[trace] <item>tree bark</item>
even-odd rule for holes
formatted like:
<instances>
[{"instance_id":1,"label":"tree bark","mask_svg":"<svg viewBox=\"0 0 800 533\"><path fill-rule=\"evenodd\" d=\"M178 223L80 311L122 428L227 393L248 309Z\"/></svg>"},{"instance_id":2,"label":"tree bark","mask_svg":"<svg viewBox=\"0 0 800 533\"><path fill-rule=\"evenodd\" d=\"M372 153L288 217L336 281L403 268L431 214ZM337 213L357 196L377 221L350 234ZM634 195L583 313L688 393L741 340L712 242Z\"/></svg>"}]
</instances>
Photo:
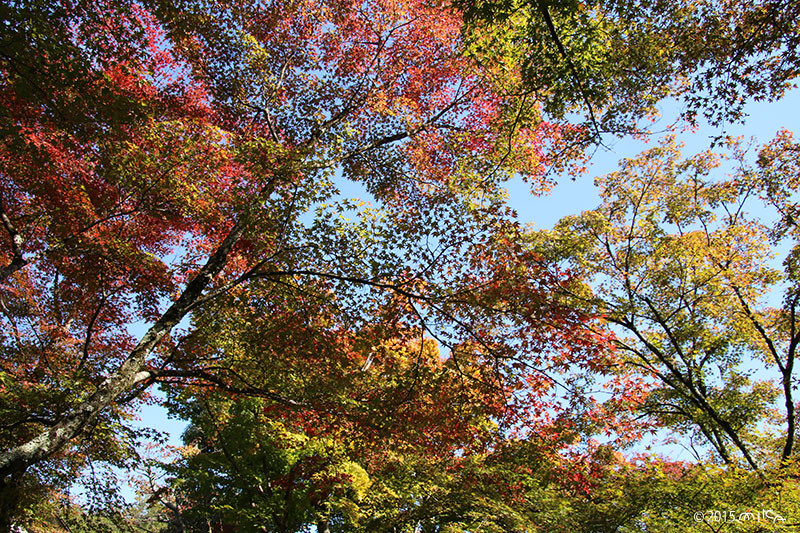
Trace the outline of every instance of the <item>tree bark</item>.
<instances>
[{"instance_id":1,"label":"tree bark","mask_svg":"<svg viewBox=\"0 0 800 533\"><path fill-rule=\"evenodd\" d=\"M12 261L7 265L0 269L0 282L4 281L14 273L28 264L28 261L23 257L22 248L24 241L22 236L6 213L3 204L2 199L0 199L0 220L8 233L11 240L11 245L13 256Z\"/></svg>"}]
</instances>

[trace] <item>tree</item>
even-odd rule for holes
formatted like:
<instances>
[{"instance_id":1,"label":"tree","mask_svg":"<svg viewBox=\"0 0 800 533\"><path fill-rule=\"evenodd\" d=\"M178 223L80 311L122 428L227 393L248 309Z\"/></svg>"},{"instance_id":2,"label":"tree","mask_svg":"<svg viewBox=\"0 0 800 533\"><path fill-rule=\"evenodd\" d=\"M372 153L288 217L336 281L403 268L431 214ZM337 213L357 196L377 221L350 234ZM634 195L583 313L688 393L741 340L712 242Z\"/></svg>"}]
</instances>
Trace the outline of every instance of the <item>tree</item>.
<instances>
[{"instance_id":1,"label":"tree","mask_svg":"<svg viewBox=\"0 0 800 533\"><path fill-rule=\"evenodd\" d=\"M160 499L171 493L174 504L168 508L173 523L181 523L179 530L200 531L209 527L234 527L242 531L268 531L287 532L298 531L307 524L314 524L322 532L333 515L345 521L358 511L357 503L369 486L369 477L360 465L347 456L347 440L336 434L307 435L270 416L269 403L261 399L243 398L233 401L211 397L204 399L203 406L195 406L196 414L184 437L188 444L181 462L167 467L174 477L171 483L160 488L164 495L157 493Z\"/></svg>"},{"instance_id":2,"label":"tree","mask_svg":"<svg viewBox=\"0 0 800 533\"><path fill-rule=\"evenodd\" d=\"M359 506L376 468L383 468L388 458L411 449L426 457L449 456L457 445L485 438L491 415L498 416L502 404L501 391L494 387L481 393L472 389L481 385L463 380L463 373L453 372L453 360L443 364L429 339L424 346L404 346L396 342L362 347L370 350L369 362L359 367L337 366L331 353L323 354L329 366L307 367L293 355L263 371L276 373L271 379L312 384L313 395L326 388L320 399L328 406L327 412L306 408L285 409L266 398L245 398L189 386L169 401L173 409L192 424L183 437L190 451L181 462L166 467L174 479L163 489L175 495L183 524L217 522L248 530L299 531L305 524L329 524L336 529L352 530L367 513ZM265 336L235 335L244 346ZM238 363L236 368L253 380L253 371ZM292 398L307 397L309 392L293 391ZM266 315L259 320L272 324L276 318ZM257 378L261 383L270 379L263 375ZM458 412L452 412L458 399Z\"/></svg>"},{"instance_id":3,"label":"tree","mask_svg":"<svg viewBox=\"0 0 800 533\"><path fill-rule=\"evenodd\" d=\"M463 8L468 30L474 30L475 53L480 57L501 55L513 61L523 61L523 76L528 95L542 102L546 111L557 117L576 111L586 116L584 135L596 143L604 134L643 133L637 121L644 117L657 115L656 104L667 97L676 97L685 103L684 117L694 123L699 113L715 125L744 119L744 104L751 100L777 100L791 86L798 73L798 36L792 25L800 9L800 2L777 0L749 1L645 1L513 0L487 0L476 2L455 2Z\"/></svg>"},{"instance_id":4,"label":"tree","mask_svg":"<svg viewBox=\"0 0 800 533\"><path fill-rule=\"evenodd\" d=\"M724 163L709 151L683 160L673 137L636 158L623 161L620 170L597 180L603 202L597 209L563 219L553 230L531 235L535 248L566 262L589 283L572 285L567 296L575 305L601 314L620 336L615 342L629 367L653 379L657 385L643 405L643 413L665 427L690 436L689 446L697 442L711 447L722 462L737 465L739 458L755 470L787 462L796 455L797 420L795 410L797 379L794 363L800 337L797 330L796 241L797 145L786 130L761 150L755 165L749 162L743 143L731 140L731 176L710 178Z\"/></svg>"},{"instance_id":5,"label":"tree","mask_svg":"<svg viewBox=\"0 0 800 533\"><path fill-rule=\"evenodd\" d=\"M565 128L542 122L536 102L520 98L492 78L490 70L463 53L458 12L422 1L353 3L302 0L275 5L140 2L17 2L5 9L0 58L3 142L0 148L0 218L5 229L0 301L3 325L1 381L0 528L18 515L20 486L62 487L91 459L120 464L136 455L135 435L124 429L129 410L153 386L192 383L265 398L289 408L325 409L324 387L315 392L314 383L263 381L257 370L282 362L275 354L331 369L364 364L364 351L347 350L354 330L363 344L396 337L397 329L425 331L453 349L454 368L462 354L491 370L491 388L537 375L538 397L553 385L535 368L575 339L568 351L573 361L591 361L603 352L602 339L582 336L583 315L548 303L548 292L564 277L514 244L519 231L503 204L502 180L518 172L543 187L550 148L561 155ZM244 372L224 345L230 324L245 328L248 315L277 317L257 332L261 358L247 358ZM359 187L369 204L349 200L339 188Z\"/></svg>"},{"instance_id":6,"label":"tree","mask_svg":"<svg viewBox=\"0 0 800 533\"><path fill-rule=\"evenodd\" d=\"M304 531L312 524L320 531L436 531L446 528L453 531L555 531L561 522L564 531L577 528L583 518L569 516L610 470L609 458L621 457L606 446L594 447L591 453L577 454L569 451L577 433L553 427L545 434L522 439L503 437L478 401L468 409L476 413L471 425L447 434L448 442L435 441L431 434L448 428L427 426L428 440L420 442L405 427L403 412L386 413L381 427L322 427L318 421L305 428L290 416L276 416L274 407L262 400L222 397L216 393L203 395L199 402L182 402L183 407L194 412L193 423L183 437L188 444L179 461L165 467L172 477L167 484L153 489L149 501L163 500L168 521L178 525L173 531L205 531L209 528L235 527L239 531ZM432 388L424 377L404 396L414 410L435 410L446 404L438 401L446 366ZM437 417L444 426L450 419ZM428 419L428 413L414 417Z\"/></svg>"},{"instance_id":7,"label":"tree","mask_svg":"<svg viewBox=\"0 0 800 533\"><path fill-rule=\"evenodd\" d=\"M519 371L496 386L498 365L488 365L475 342L451 346L447 356L430 337L420 341L418 328L395 327L383 332L370 323L362 330L331 332L316 321L328 316L309 299L301 310L279 301L276 313L257 306L229 305L221 298L216 304L231 311L213 310L202 316L226 322L215 329L199 328L214 334L200 344L216 355L215 364L236 376L237 383L262 383L294 400L292 406L274 402L274 396L247 399L193 382L173 389L170 407L192 424L184 436L189 451L181 461L165 467L172 479L148 491L162 501L178 530L205 530L207 524L226 524L247 531L300 531L312 524L335 531L394 531L433 530L444 527L486 531L535 526L547 530L539 513L531 516L519 508L544 498L550 510L560 506L557 496L577 486L582 490L596 470L597 448L589 438L614 426L623 434L626 413L605 406L563 403L564 390L554 396L540 368L537 374ZM287 351L285 341L275 350L276 333L299 336L314 349L297 344L300 352ZM551 361L550 376L581 361L565 357L562 362ZM572 386L584 392L592 381L573 378ZM620 407L627 406L622 392L615 395ZM196 358L199 350L187 346L187 352ZM532 483L529 495L521 488ZM586 367L585 378L594 372Z\"/></svg>"}]
</instances>

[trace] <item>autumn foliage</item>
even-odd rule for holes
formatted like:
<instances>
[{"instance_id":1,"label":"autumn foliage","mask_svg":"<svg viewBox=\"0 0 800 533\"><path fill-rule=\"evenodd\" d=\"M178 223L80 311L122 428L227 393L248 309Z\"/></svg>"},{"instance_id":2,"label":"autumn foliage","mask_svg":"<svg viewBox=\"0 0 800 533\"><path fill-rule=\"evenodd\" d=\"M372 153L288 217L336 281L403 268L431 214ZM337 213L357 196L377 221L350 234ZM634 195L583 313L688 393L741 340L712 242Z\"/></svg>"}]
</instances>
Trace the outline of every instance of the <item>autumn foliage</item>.
<instances>
[{"instance_id":1,"label":"autumn foliage","mask_svg":"<svg viewBox=\"0 0 800 533\"><path fill-rule=\"evenodd\" d=\"M438 342L449 347L439 378L424 376L424 388L452 387L431 410L412 408L427 394L411 387L409 404L394 408L399 432L416 445L465 441L444 410L456 403L478 405L483 419L505 420L510 396L525 385L525 357L547 358L586 317L543 302L561 274L534 258L526 259L512 248L518 228L502 204L501 180L518 171L542 187L549 146L560 142L559 127L541 121L535 102L517 99L513 77L502 81L464 52L459 13L428 4L301 2L271 6L231 5L222 9L152 3L17 5L10 8L3 64L2 216L6 231L2 305L7 332L3 368L4 455L0 461L6 498L47 469L79 471L90 460L124 463L132 457L134 443L122 437L128 410L157 382L182 390L207 387L268 398L307 426L332 427L360 396L401 394L388 382L366 383L356 374L370 356L380 369L380 346ZM365 423L389 408L368 404L353 416ZM350 200L341 187L356 189L364 200ZM544 380L528 392L537 396L551 385ZM588 340L583 359L598 350ZM470 435L470 415L465 415L464 435ZM441 357L413 355L408 360Z\"/></svg>"},{"instance_id":2,"label":"autumn foliage","mask_svg":"<svg viewBox=\"0 0 800 533\"><path fill-rule=\"evenodd\" d=\"M637 368L610 324L625 320L586 286L602 269L599 254L588 259L577 229L548 241L522 227L507 203L506 180L521 176L536 195L552 187L552 169L581 168L586 147L604 124L631 126L658 98L675 90L675 80L647 62L648 78L612 88L565 82L581 67L592 71L591 82L621 77L610 50L562 64L566 52L586 52L552 34L554 22L597 38L593 5L537 5L493 17L485 11L510 7L480 5L480 13L426 0L233 2L21 1L3 7L0 47L0 320L0 527L72 523L75 529L138 527L157 518L166 532L222 529L297 531L315 525L318 531L497 531L558 530L593 521L569 510L587 504L603 528L615 519L597 498L631 497L634 514L653 507L653 479L673 501L685 501L681 487L704 481L704 468L654 459L631 460L618 453L653 427L672 423L651 415L653 399L671 390L651 378L660 368ZM129 424L138 406L158 401L189 423L183 446L168 464L148 461L143 451L155 435ZM148 511L111 514L115 493L93 473L103 465L136 472ZM758 439L725 428L735 417L702 418L720 410L713 402L679 421L725 435L756 470L769 461L747 457ZM753 188L788 211L794 181L784 190L766 162ZM608 12L609 35L622 40L621 25L652 10L625 12L615 5ZM98 498L84 510L67 496L76 478L85 478ZM790 383L797 333L774 328L791 349L776 356ZM515 34L546 24L557 54ZM652 30L625 43L640 53L659 47ZM708 59L687 49L678 59L664 55L663 65L702 64ZM773 52L782 27L774 27L760 53ZM771 148L787 158L794 146L787 137ZM571 123L569 112L583 108L593 120ZM783 468L789 469L794 447L784 439ZM775 235L794 236L788 217ZM778 94L788 74L779 70L773 93ZM792 384L782 392L791 413ZM752 400L766 413L767 397ZM751 316L748 332L763 322Z\"/></svg>"}]
</instances>

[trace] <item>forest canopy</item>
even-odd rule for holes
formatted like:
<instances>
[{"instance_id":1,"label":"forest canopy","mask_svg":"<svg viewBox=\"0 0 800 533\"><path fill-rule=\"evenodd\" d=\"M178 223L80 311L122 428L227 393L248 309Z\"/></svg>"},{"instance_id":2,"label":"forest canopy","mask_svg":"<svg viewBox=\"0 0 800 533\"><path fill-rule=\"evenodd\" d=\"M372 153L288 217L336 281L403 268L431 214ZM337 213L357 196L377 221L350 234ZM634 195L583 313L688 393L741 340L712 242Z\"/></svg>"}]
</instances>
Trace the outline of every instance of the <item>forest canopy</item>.
<instances>
[{"instance_id":1,"label":"forest canopy","mask_svg":"<svg viewBox=\"0 0 800 533\"><path fill-rule=\"evenodd\" d=\"M748 101L779 101L798 75L798 1L589 2L530 0L443 3L426 0L290 0L285 2L21 1L0 7L0 322L0 530L55 531L481 532L790 530L800 521L797 453L798 245L798 144L787 129L758 145L720 135L706 152L681 154L680 136L704 121L720 128L745 121ZM510 206L508 183L521 178L536 197L570 176L599 191L596 208L566 216L550 230L528 226ZM684 106L671 133L606 176L587 176L591 154L613 138L659 138L651 123L665 100ZM167 445L163 434L134 422L137 411L156 403L187 424L180 447ZM691 458L670 456L676 447L691 451ZM665 438L669 446L642 447Z\"/></svg>"}]
</instances>

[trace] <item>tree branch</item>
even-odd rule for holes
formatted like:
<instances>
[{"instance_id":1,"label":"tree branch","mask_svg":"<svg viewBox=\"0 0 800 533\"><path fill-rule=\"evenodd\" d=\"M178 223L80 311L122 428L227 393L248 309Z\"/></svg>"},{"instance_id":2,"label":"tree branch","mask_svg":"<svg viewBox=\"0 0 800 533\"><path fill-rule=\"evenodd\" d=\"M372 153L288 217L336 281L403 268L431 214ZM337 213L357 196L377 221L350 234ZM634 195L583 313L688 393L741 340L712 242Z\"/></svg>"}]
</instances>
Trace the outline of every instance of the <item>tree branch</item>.
<instances>
[{"instance_id":1,"label":"tree branch","mask_svg":"<svg viewBox=\"0 0 800 533\"><path fill-rule=\"evenodd\" d=\"M595 116L593 108L583 84L582 78L560 38L547 6L544 0L537 0L536 3L538 9L544 20L550 35L554 42L559 52L566 62L569 69L572 74L578 89L590 115L590 120L595 130L595 134L600 141L600 128Z\"/></svg>"},{"instance_id":2,"label":"tree branch","mask_svg":"<svg viewBox=\"0 0 800 533\"><path fill-rule=\"evenodd\" d=\"M52 455L64 447L72 439L80 434L86 426L122 394L134 388L137 384L150 378L149 372L144 371L146 359L163 338L186 316L193 304L202 294L205 289L222 270L234 245L239 241L247 225L245 217L236 222L226 237L195 276L187 285L179 297L150 328L116 371L111 374L101 383L93 394L51 428L28 441L0 454L0 479L23 472L31 465Z\"/></svg>"},{"instance_id":3,"label":"tree branch","mask_svg":"<svg viewBox=\"0 0 800 533\"><path fill-rule=\"evenodd\" d=\"M7 265L0 269L0 282L4 281L14 273L28 264L28 260L23 257L22 247L24 243L24 239L6 213L2 200L0 198L0 220L5 228L11 239L12 257L12 261Z\"/></svg>"}]
</instances>

